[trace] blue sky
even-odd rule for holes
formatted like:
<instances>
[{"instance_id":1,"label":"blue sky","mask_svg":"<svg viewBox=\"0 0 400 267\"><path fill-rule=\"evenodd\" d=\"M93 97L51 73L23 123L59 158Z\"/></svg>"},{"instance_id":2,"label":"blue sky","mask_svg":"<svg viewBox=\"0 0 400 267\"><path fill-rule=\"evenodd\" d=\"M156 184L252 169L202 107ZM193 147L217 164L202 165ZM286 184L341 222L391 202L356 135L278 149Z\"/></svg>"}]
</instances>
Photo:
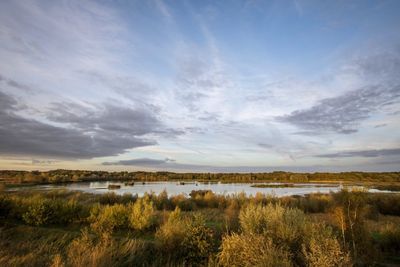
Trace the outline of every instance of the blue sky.
<instances>
[{"instance_id":1,"label":"blue sky","mask_svg":"<svg viewBox=\"0 0 400 267\"><path fill-rule=\"evenodd\" d=\"M209 171L215 172L284 170L291 171L400 171L400 37L400 1L390 1L175 1L158 0L140 1L14 1L0 1L0 169L38 169L43 170L59 168L78 169L125 170Z\"/></svg>"}]
</instances>

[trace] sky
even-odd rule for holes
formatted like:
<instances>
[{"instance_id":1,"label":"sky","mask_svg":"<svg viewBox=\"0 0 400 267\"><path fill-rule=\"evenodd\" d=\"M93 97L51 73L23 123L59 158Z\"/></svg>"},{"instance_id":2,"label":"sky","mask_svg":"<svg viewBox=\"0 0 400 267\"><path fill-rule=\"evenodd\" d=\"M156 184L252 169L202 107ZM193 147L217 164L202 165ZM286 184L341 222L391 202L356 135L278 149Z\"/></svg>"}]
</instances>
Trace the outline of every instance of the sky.
<instances>
[{"instance_id":1,"label":"sky","mask_svg":"<svg viewBox=\"0 0 400 267\"><path fill-rule=\"evenodd\" d=\"M400 171L400 0L327 1L299 0L260 1L256 0L236 1L101 0L27 1L3 0L0 4L0 169L45 170L61 168L116 171L245 172L293 171L302 172L331 171Z\"/></svg>"}]
</instances>

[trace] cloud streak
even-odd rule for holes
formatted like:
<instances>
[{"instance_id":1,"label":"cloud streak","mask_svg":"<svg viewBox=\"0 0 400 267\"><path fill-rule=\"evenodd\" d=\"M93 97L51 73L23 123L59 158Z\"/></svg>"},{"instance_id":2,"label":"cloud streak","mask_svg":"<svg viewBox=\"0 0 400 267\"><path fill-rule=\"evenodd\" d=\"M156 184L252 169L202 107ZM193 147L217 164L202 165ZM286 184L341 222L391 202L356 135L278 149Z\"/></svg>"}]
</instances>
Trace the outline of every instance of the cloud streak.
<instances>
[{"instance_id":1,"label":"cloud streak","mask_svg":"<svg viewBox=\"0 0 400 267\"><path fill-rule=\"evenodd\" d=\"M175 160L169 158L161 159L141 158L136 158L138 159L124 160L117 161L111 162L103 162L102 165L107 166L113 165L130 166L155 166L173 162L175 162Z\"/></svg>"},{"instance_id":2,"label":"cloud streak","mask_svg":"<svg viewBox=\"0 0 400 267\"><path fill-rule=\"evenodd\" d=\"M400 97L400 85L389 88L383 88L371 86L346 93L340 96L321 100L319 103L308 109L294 111L288 115L277 117L278 121L290 123L304 130L314 132L321 133L334 132L342 134L350 134L358 131L359 124L364 120L370 117L373 112L377 111L384 106L392 104Z\"/></svg>"},{"instance_id":3,"label":"cloud streak","mask_svg":"<svg viewBox=\"0 0 400 267\"><path fill-rule=\"evenodd\" d=\"M323 158L346 158L357 157L374 158L378 157L395 156L400 156L400 148L396 148L392 149L382 149L366 150L350 151L346 151L334 153L316 155L316 157Z\"/></svg>"}]
</instances>

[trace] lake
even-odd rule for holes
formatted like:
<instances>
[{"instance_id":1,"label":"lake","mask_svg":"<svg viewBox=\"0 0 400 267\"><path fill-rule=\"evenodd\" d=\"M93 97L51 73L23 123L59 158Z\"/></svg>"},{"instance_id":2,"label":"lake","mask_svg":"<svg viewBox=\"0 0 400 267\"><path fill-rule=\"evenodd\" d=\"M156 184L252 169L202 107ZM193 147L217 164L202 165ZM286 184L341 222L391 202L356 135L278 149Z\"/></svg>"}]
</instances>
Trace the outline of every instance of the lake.
<instances>
[{"instance_id":1,"label":"lake","mask_svg":"<svg viewBox=\"0 0 400 267\"><path fill-rule=\"evenodd\" d=\"M114 192L120 196L126 193L135 194L142 197L145 192L149 193L152 192L159 194L165 189L169 195L175 195L182 194L189 195L192 190L210 190L217 194L226 195L244 193L247 195L254 195L259 192L265 194L270 194L276 196L305 195L312 193L327 193L340 191L342 187L338 184L301 183L292 185L291 187L280 187L268 188L252 187L253 183L209 183L185 182L182 184L176 181L163 182L135 182L134 186L127 185L123 182L111 181L103 181L99 182L84 182L64 184L44 185L39 185L14 188L9 190L42 190L63 189L90 193L101 194L109 192ZM377 192L388 193L391 191L386 191L374 189L368 189L369 192ZM108 185L117 185L121 187L117 189L109 189ZM265 184L270 184L274 186L288 184L286 183L262 183ZM359 185L357 188L361 188Z\"/></svg>"}]
</instances>

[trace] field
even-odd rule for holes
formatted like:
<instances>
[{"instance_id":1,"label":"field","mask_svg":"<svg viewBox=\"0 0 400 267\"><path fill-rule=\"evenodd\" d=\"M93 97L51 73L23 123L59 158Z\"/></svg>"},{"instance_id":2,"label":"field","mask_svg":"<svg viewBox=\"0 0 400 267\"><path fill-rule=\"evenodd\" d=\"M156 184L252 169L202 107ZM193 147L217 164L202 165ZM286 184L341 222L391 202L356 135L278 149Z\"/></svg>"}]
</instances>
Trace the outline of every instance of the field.
<instances>
[{"instance_id":1,"label":"field","mask_svg":"<svg viewBox=\"0 0 400 267\"><path fill-rule=\"evenodd\" d=\"M374 194L361 191L344 191L328 195L318 194L277 198L261 194L251 197L240 194L229 196L221 196L205 191L193 191L190 196L168 196L166 191L159 195L148 194L141 198L130 195L118 196L112 193L100 195L66 191L31 192L2 192L0 196L0 266L7 266L290 266L394 266L400 263L400 194Z\"/></svg>"}]
</instances>

